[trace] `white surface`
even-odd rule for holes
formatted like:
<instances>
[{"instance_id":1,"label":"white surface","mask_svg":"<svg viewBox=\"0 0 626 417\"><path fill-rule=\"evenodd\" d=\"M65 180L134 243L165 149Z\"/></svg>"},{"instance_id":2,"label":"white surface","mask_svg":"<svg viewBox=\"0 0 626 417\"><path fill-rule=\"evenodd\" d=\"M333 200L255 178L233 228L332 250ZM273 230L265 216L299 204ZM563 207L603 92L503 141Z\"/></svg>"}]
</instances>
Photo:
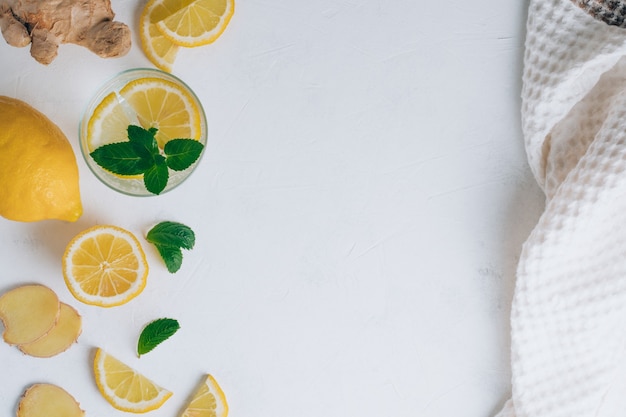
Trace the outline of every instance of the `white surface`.
<instances>
[{"instance_id":1,"label":"white surface","mask_svg":"<svg viewBox=\"0 0 626 417\"><path fill-rule=\"evenodd\" d=\"M23 282L46 283L84 315L84 332L77 345L60 356L43 360L24 356L14 348L0 342L0 414L12 416L20 393L33 382L54 382L72 393L91 417L122 416L99 395L92 378L91 359L94 347L100 346L174 392L173 398L151 416L175 416L204 372L213 373L227 393L233 416L485 416L495 414L510 395L509 312L519 251L543 208L543 198L527 166L519 124L519 97L526 3L511 0L474 2L354 1L287 2L240 0L230 26L215 44L181 53L173 72L195 89L206 110L209 126L207 154L189 181L168 194L152 198L134 198L117 194L97 181L86 166L79 151L77 131L82 109L99 86L122 69L151 66L136 43L127 57L105 61L82 49L66 44L53 64L45 68L30 58L26 49L14 49L1 42L0 94L21 98L45 113L62 128L76 149L85 214L77 223L47 222L26 225L0 219L1 292ZM61 254L72 235L93 224L113 223L141 235L161 219L188 223L197 233L197 248L187 253L181 271L170 276L146 243L151 269L147 289L133 302L110 310L87 306L73 299L61 279ZM177 318L183 327L175 336L141 359L134 356L137 335L147 322L162 315ZM118 18L135 26L140 2L112 1Z\"/></svg>"}]
</instances>

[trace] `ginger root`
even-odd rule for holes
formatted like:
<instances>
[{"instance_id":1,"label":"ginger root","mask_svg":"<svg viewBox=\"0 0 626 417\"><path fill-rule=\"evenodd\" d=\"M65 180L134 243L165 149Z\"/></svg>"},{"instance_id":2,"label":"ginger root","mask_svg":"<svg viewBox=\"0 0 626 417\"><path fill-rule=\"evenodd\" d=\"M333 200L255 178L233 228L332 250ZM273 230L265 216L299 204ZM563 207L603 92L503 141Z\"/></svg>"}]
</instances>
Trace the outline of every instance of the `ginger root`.
<instances>
[{"instance_id":1,"label":"ginger root","mask_svg":"<svg viewBox=\"0 0 626 417\"><path fill-rule=\"evenodd\" d=\"M31 45L30 50L32 57L42 64L49 64L57 57L59 44L72 43L85 47L101 57L116 57L125 55L131 47L131 32L127 25L113 20L114 14L109 0L0 0L0 29L4 38L9 45L20 47Z\"/></svg>"}]
</instances>

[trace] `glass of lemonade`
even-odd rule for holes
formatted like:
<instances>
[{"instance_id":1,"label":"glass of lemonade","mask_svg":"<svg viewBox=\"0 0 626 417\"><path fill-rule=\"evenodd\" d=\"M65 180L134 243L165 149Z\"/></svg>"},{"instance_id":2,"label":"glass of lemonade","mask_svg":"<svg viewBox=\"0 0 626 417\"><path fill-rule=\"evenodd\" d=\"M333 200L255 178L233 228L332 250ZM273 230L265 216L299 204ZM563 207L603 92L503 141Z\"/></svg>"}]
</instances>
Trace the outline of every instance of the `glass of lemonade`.
<instances>
[{"instance_id":1,"label":"glass of lemonade","mask_svg":"<svg viewBox=\"0 0 626 417\"><path fill-rule=\"evenodd\" d=\"M161 153L166 142L173 139L191 139L199 141L203 146L199 157L186 169L176 171L168 168L169 177L161 195L181 184L193 171L201 159L206 147L207 135L206 117L200 101L191 88L178 78L159 69L139 68L122 72L104 84L90 101L80 122L79 131L80 144L82 153L88 166L98 179L111 188L127 195L140 196L151 196L156 195L145 188L143 175L124 175L116 174L100 166L90 154L97 148L112 143L128 141L128 125L136 125L146 129L156 128L156 139Z\"/></svg>"}]
</instances>

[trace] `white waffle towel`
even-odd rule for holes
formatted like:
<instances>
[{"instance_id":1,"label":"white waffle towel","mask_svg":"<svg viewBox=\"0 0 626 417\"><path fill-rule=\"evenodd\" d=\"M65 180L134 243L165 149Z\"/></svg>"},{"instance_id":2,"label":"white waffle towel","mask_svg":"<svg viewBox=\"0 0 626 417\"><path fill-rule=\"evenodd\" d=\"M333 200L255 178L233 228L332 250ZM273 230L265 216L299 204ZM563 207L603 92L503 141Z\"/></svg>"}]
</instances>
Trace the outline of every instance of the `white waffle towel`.
<instances>
[{"instance_id":1,"label":"white waffle towel","mask_svg":"<svg viewBox=\"0 0 626 417\"><path fill-rule=\"evenodd\" d=\"M602 415L603 403L610 388L626 377L615 370L625 356L626 338L626 30L623 26L626 13L626 0L530 0L524 61L522 101L522 122L529 165L546 195L546 207L537 225L524 245L517 272L515 293L511 312L512 398L497 417L594 417ZM625 408L619 415L626 416Z\"/></svg>"}]
</instances>

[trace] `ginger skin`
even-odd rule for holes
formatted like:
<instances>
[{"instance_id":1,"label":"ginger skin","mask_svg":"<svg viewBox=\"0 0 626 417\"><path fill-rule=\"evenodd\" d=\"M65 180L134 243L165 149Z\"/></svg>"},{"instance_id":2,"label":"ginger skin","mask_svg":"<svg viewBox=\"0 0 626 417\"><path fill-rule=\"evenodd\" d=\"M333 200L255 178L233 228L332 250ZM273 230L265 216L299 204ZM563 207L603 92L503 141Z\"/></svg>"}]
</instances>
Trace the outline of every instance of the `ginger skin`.
<instances>
[{"instance_id":1,"label":"ginger skin","mask_svg":"<svg viewBox=\"0 0 626 417\"><path fill-rule=\"evenodd\" d=\"M0 30L8 45L23 47L29 44L32 57L41 63L47 65L57 57L59 44L72 43L85 47L103 58L123 56L129 51L131 44L131 32L127 25L113 20L114 14L109 0L0 0Z\"/></svg>"}]
</instances>

